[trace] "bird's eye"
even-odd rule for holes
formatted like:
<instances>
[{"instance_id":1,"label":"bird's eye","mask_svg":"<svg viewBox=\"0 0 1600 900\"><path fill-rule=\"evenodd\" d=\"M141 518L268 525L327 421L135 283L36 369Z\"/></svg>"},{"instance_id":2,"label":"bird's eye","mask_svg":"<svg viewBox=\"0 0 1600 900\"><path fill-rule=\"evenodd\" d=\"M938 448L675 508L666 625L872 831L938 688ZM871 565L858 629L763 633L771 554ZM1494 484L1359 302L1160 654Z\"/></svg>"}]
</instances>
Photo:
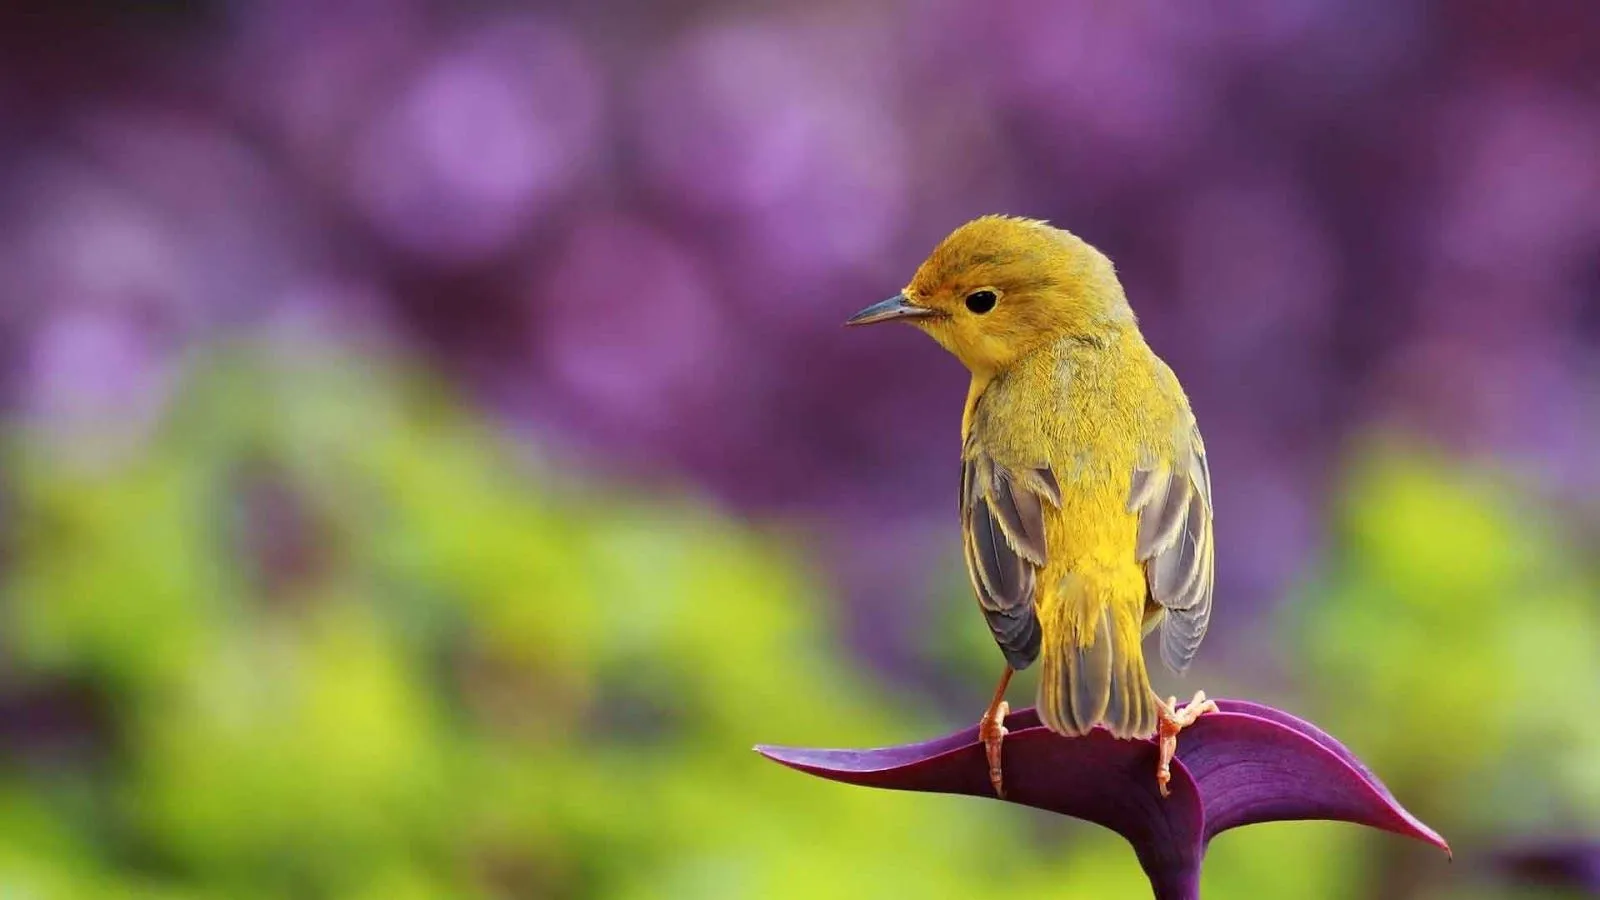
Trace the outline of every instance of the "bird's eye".
<instances>
[{"instance_id":1,"label":"bird's eye","mask_svg":"<svg viewBox=\"0 0 1600 900\"><path fill-rule=\"evenodd\" d=\"M965 304L968 310L976 314L984 314L990 311L996 306L997 296L994 291L985 289L976 291L968 295L965 300Z\"/></svg>"}]
</instances>

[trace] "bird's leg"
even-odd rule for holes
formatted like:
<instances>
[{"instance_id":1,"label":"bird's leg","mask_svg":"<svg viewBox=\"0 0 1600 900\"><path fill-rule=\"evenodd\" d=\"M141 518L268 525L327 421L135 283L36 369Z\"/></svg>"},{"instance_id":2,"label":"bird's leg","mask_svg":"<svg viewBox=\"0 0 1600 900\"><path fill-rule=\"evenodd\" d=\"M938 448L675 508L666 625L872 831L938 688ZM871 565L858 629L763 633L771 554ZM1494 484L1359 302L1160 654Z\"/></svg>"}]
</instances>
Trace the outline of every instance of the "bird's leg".
<instances>
[{"instance_id":1,"label":"bird's leg","mask_svg":"<svg viewBox=\"0 0 1600 900\"><path fill-rule=\"evenodd\" d=\"M1184 728L1190 725L1204 713L1218 711L1214 701L1207 699L1203 691L1197 691L1192 700L1181 709L1176 708L1176 697L1169 697L1164 703L1157 697L1159 722L1158 726L1159 756L1157 779L1161 797L1169 796L1170 765L1176 751L1178 734Z\"/></svg>"},{"instance_id":2,"label":"bird's leg","mask_svg":"<svg viewBox=\"0 0 1600 900\"><path fill-rule=\"evenodd\" d=\"M1003 698L1014 671L1009 664L1004 670L990 705L979 723L979 735L984 745L989 769L989 776L997 798L1004 798L1001 757L1002 740L1008 732L1003 723L1009 712L1009 705Z\"/></svg>"}]
</instances>

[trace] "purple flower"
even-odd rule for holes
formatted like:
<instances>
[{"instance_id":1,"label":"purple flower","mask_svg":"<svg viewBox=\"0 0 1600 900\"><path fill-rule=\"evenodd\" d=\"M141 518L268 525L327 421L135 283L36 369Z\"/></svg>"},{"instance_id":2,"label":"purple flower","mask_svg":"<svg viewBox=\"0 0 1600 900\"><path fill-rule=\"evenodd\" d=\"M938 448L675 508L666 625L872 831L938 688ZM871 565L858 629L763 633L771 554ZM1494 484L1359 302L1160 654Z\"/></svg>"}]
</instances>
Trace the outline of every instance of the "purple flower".
<instances>
[{"instance_id":1,"label":"purple flower","mask_svg":"<svg viewBox=\"0 0 1600 900\"><path fill-rule=\"evenodd\" d=\"M1196 898L1204 850L1215 835L1232 828L1269 821L1322 819L1353 822L1421 839L1450 852L1443 838L1404 809L1353 754L1317 727L1270 707L1243 701L1218 700L1219 712L1203 716L1180 736L1168 799L1159 797L1155 775L1157 749L1154 741L1121 741L1100 730L1079 738L1066 739L1043 728L1032 709L1008 716L1004 755L1008 801L1079 818L1110 828L1129 840L1158 898ZM975 727L924 743L874 750L828 750L758 746L759 753L787 766L836 781L881 788L992 797L983 749Z\"/></svg>"}]
</instances>

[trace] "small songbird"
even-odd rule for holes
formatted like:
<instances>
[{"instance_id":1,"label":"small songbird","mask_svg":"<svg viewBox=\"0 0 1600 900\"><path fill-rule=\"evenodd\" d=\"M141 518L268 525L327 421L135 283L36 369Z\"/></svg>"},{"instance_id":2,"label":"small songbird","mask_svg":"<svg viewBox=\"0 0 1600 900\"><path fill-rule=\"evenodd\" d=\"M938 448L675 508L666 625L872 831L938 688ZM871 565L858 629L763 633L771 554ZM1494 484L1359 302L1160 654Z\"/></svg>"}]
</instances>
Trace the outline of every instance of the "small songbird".
<instances>
[{"instance_id":1,"label":"small songbird","mask_svg":"<svg viewBox=\"0 0 1600 900\"><path fill-rule=\"evenodd\" d=\"M1081 735L1097 725L1124 739L1161 738L1156 777L1165 796L1178 732L1214 706L1201 692L1182 709L1152 692L1142 650L1142 638L1159 626L1162 659L1176 673L1187 668L1206 633L1213 595L1213 516L1208 462L1195 418L1176 376L1145 342L1109 259L1077 236L1038 220L988 215L959 227L934 250L900 294L863 310L846 323L854 326L901 319L920 328L961 361L972 373L962 421L960 506L965 560L979 605L1007 665L980 727L995 793L1004 796L1001 760L1006 689L1013 672L1042 659L1037 704L1043 724L1063 735Z\"/></svg>"}]
</instances>

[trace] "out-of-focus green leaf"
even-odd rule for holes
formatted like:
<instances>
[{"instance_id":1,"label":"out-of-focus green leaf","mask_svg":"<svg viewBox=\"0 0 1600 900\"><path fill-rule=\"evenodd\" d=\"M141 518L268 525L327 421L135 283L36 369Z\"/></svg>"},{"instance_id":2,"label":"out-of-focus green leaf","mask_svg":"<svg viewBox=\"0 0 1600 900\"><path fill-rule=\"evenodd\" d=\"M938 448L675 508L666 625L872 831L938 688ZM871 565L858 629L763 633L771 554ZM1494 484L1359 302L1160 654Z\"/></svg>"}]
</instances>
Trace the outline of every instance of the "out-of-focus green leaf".
<instances>
[{"instance_id":1,"label":"out-of-focus green leaf","mask_svg":"<svg viewBox=\"0 0 1600 900\"><path fill-rule=\"evenodd\" d=\"M1450 823L1488 830L1515 822L1550 827L1552 809L1565 821L1600 823L1594 776L1578 759L1600 759L1600 729L1580 698L1600 681L1600 610L1594 602L1594 588L1557 536L1555 525L1495 478L1410 446L1387 444L1373 446L1353 473L1341 507L1340 539L1324 573L1294 610L1319 702L1318 719L1374 765L1413 808L1450 834Z\"/></svg>"},{"instance_id":2,"label":"out-of-focus green leaf","mask_svg":"<svg viewBox=\"0 0 1600 900\"><path fill-rule=\"evenodd\" d=\"M324 346L236 345L194 365L169 422L141 454L93 473L58 466L46 441L17 431L3 441L12 520L0 691L83 684L85 724L97 750L54 761L44 743L0 771L0 896L175 899L595 897L1138 896L1146 889L1127 847L1109 833L1046 824L1022 811L960 798L882 793L816 784L752 754L755 742L860 745L906 741L956 724L924 720L845 660L806 561L794 548L689 499L598 486L538 459L401 367ZM1325 723L1375 763L1411 806L1486 830L1554 808L1592 810L1600 798L1594 726L1570 693L1597 674L1592 584L1544 523L1498 486L1422 455L1375 450L1353 475L1338 551L1302 604L1290 647L1302 647L1309 692ZM1369 843L1337 826L1283 826L1219 840L1205 877L1214 896L1348 897L1360 893ZM986 695L992 654L954 565L930 605L962 691Z\"/></svg>"}]
</instances>

